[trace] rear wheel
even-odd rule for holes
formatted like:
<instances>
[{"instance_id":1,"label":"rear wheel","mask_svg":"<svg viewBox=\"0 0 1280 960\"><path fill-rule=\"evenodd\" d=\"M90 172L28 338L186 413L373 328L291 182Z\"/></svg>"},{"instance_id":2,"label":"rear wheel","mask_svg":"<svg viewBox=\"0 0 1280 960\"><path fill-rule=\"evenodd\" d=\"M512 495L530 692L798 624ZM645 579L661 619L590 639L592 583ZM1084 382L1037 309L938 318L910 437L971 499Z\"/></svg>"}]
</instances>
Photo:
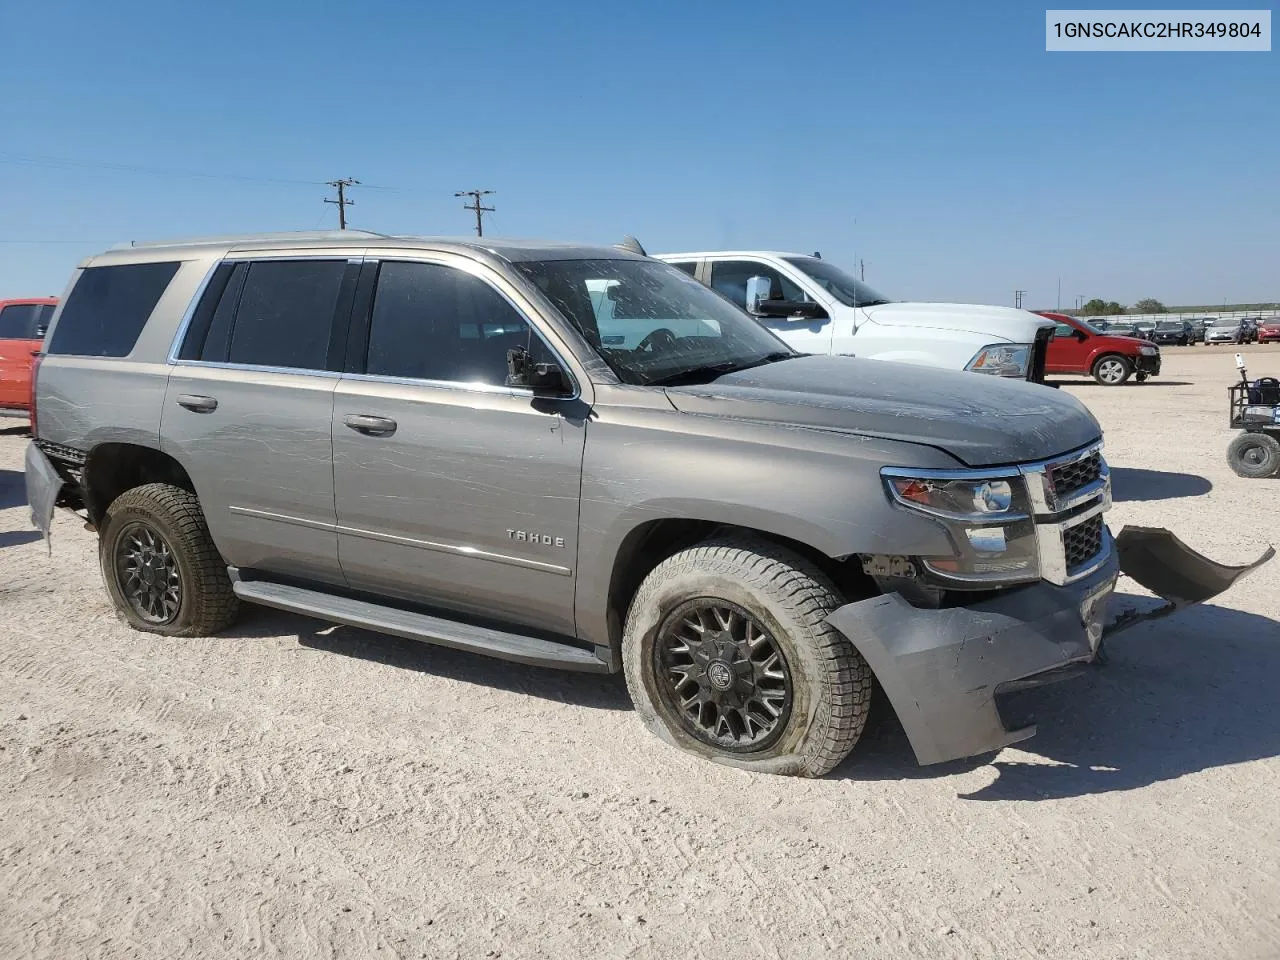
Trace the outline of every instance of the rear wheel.
<instances>
[{"instance_id":1,"label":"rear wheel","mask_svg":"<svg viewBox=\"0 0 1280 960\"><path fill-rule=\"evenodd\" d=\"M231 624L239 607L224 562L212 541L198 500L192 492L167 484L151 483L126 491L109 506L100 526L99 556L104 580L121 619L136 629L171 636L208 636Z\"/></svg>"},{"instance_id":2,"label":"rear wheel","mask_svg":"<svg viewBox=\"0 0 1280 960\"><path fill-rule=\"evenodd\" d=\"M1120 355L1112 354L1103 356L1096 361L1092 370L1092 375L1097 382L1106 386L1114 386L1123 384L1128 380L1133 371L1132 363L1128 359Z\"/></svg>"},{"instance_id":3,"label":"rear wheel","mask_svg":"<svg viewBox=\"0 0 1280 960\"><path fill-rule=\"evenodd\" d=\"M842 602L827 577L800 556L760 538L713 539L679 553L658 565L642 583L628 614L623 641L623 662L628 688L642 722L659 738L684 750L713 761L753 771L814 777L827 773L850 752L864 728L872 691L871 670L846 638L825 620Z\"/></svg>"},{"instance_id":4,"label":"rear wheel","mask_svg":"<svg viewBox=\"0 0 1280 960\"><path fill-rule=\"evenodd\" d=\"M1237 435L1228 447L1227 456L1228 463L1237 475L1248 478L1266 478L1280 474L1280 442L1268 434L1247 432Z\"/></svg>"}]
</instances>

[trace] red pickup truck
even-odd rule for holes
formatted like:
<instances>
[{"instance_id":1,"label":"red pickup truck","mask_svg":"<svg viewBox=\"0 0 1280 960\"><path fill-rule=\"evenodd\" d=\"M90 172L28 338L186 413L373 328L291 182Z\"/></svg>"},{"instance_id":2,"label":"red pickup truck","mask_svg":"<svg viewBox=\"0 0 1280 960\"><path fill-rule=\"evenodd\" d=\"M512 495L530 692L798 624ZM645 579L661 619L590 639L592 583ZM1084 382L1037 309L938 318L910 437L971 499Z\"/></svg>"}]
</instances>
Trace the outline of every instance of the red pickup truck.
<instances>
[{"instance_id":1,"label":"red pickup truck","mask_svg":"<svg viewBox=\"0 0 1280 960\"><path fill-rule=\"evenodd\" d=\"M58 301L53 298L0 299L0 411L25 411L29 408L31 384L31 371L34 355L40 350L45 333Z\"/></svg>"},{"instance_id":2,"label":"red pickup truck","mask_svg":"<svg viewBox=\"0 0 1280 960\"><path fill-rule=\"evenodd\" d=\"M1110 335L1093 327L1086 322L1060 313L1037 311L1043 316L1055 322L1054 336L1048 345L1045 368L1046 375L1090 375L1103 386L1115 386L1125 383L1132 375L1138 383L1160 373L1161 359L1159 347L1148 341L1137 337Z\"/></svg>"}]
</instances>

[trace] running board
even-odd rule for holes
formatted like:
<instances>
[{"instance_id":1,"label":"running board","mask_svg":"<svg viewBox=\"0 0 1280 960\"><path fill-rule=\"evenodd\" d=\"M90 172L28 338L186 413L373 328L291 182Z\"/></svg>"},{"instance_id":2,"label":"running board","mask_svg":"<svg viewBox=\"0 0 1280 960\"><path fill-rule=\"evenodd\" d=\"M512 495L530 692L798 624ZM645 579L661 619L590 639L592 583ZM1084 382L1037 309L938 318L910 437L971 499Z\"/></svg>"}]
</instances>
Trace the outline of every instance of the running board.
<instances>
[{"instance_id":1,"label":"running board","mask_svg":"<svg viewBox=\"0 0 1280 960\"><path fill-rule=\"evenodd\" d=\"M591 651L566 644L469 624L273 582L233 579L235 594L246 601L346 625L526 664L578 671L605 673L613 672L611 664Z\"/></svg>"}]
</instances>

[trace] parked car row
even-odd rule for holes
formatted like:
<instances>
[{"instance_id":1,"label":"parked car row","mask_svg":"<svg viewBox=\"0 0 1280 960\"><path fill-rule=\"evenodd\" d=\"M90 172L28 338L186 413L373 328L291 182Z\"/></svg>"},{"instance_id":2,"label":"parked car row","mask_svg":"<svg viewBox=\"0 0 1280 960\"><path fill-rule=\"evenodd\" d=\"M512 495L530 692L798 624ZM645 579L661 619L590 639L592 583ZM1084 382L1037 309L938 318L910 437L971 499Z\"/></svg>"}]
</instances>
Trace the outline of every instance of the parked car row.
<instances>
[{"instance_id":1,"label":"parked car row","mask_svg":"<svg viewBox=\"0 0 1280 960\"><path fill-rule=\"evenodd\" d=\"M1226 343L1245 344L1259 342L1273 342L1280 338L1280 318L1247 317L1243 318L1195 318L1155 321L1137 321L1094 319L1087 321L1093 329L1110 334L1135 337L1164 345L1193 345L1197 343ZM1264 335L1264 327L1270 332Z\"/></svg>"},{"instance_id":2,"label":"parked car row","mask_svg":"<svg viewBox=\"0 0 1280 960\"><path fill-rule=\"evenodd\" d=\"M624 675L640 720L661 739L701 757L755 771L816 776L833 769L858 742L875 686L885 691L921 764L990 752L1035 733L1001 714L1001 692L1055 681L1097 659L1104 637L1171 608L1107 619L1107 602L1121 570L1180 605L1213 597L1252 568L1214 565L1159 529L1109 531L1110 479L1099 423L1074 396L1017 380L1035 366L1027 336L1042 323L998 312L890 304L814 259L750 257L718 275L719 255L686 255L679 268L617 248L390 237L353 232L134 246L86 259L55 314L35 369L25 484L33 522L47 537L55 508L70 510L99 535L100 566L110 601L133 628L169 636L211 635L233 623L241 600L529 664ZM1067 318L1072 336L1108 380L1158 370L1158 347L1103 335ZM950 340L949 371L832 354L892 332L927 356L927 311L937 337ZM756 313L803 331L826 324L814 350L801 352L735 305L740 294ZM959 360L964 336L988 338L979 358ZM993 339L982 318L1004 321L1005 336Z\"/></svg>"}]
</instances>

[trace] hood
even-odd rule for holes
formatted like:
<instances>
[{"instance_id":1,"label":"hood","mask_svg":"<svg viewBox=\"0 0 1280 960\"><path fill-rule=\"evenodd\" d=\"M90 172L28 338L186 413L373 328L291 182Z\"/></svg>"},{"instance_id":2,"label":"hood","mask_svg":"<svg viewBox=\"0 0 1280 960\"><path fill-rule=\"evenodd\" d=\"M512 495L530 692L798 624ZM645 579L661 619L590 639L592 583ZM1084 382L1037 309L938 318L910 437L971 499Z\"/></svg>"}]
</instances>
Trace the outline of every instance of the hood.
<instances>
[{"instance_id":1,"label":"hood","mask_svg":"<svg viewBox=\"0 0 1280 960\"><path fill-rule=\"evenodd\" d=\"M920 302L895 302L862 308L863 312L870 321L878 324L921 327L973 333L991 337L992 342L1032 343L1038 328L1054 325L1051 320L1026 310L988 305Z\"/></svg>"},{"instance_id":2,"label":"hood","mask_svg":"<svg viewBox=\"0 0 1280 960\"><path fill-rule=\"evenodd\" d=\"M1112 335L1104 332L1102 336L1111 341L1116 341L1136 347L1151 345L1151 341L1144 338L1126 334L1120 334Z\"/></svg>"},{"instance_id":3,"label":"hood","mask_svg":"<svg viewBox=\"0 0 1280 960\"><path fill-rule=\"evenodd\" d=\"M680 412L841 431L927 445L945 451L968 466L986 466L1043 460L1100 439L1101 427L1082 403L1063 391L1023 381L881 361L835 356L804 356L722 376L711 384L666 388L671 402Z\"/></svg>"}]
</instances>

